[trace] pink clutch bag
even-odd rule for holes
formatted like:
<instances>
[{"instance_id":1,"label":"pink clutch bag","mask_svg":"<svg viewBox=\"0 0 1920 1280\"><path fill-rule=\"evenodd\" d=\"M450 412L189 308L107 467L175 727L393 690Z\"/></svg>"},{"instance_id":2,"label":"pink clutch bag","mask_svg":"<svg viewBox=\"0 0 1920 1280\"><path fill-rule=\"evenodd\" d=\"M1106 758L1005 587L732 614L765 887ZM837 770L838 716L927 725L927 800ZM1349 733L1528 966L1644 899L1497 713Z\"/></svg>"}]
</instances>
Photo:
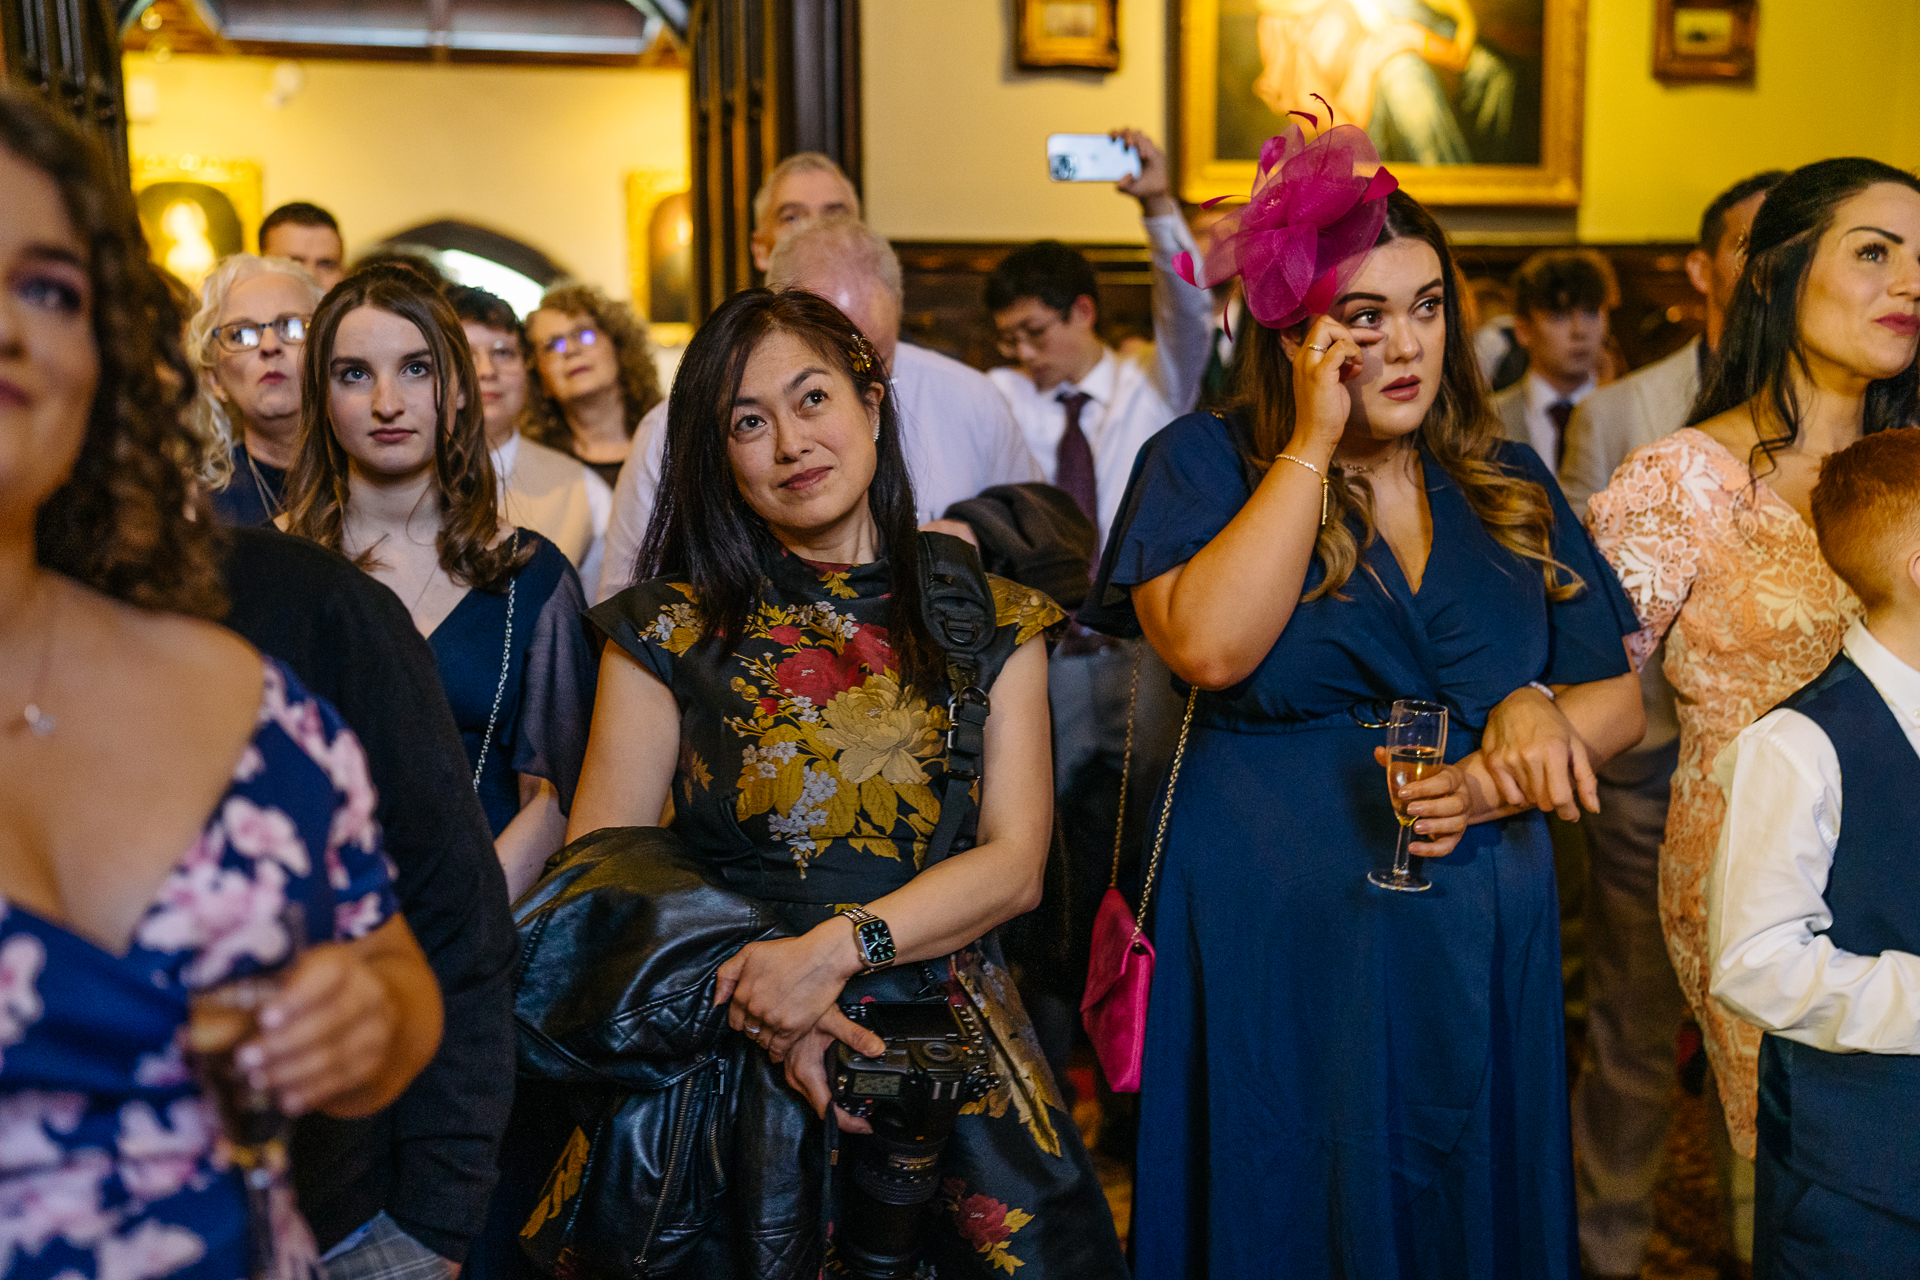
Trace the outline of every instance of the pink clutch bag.
<instances>
[{"instance_id":1,"label":"pink clutch bag","mask_svg":"<svg viewBox=\"0 0 1920 1280\"><path fill-rule=\"evenodd\" d=\"M1138 1092L1148 1001L1155 953L1151 943L1140 934L1136 919L1117 888L1109 888L1101 900L1092 933L1092 953L1082 1007L1083 1021L1108 1084L1115 1092Z\"/></svg>"},{"instance_id":2,"label":"pink clutch bag","mask_svg":"<svg viewBox=\"0 0 1920 1280\"><path fill-rule=\"evenodd\" d=\"M1165 841L1167 825L1198 690L1190 692L1169 775L1167 795L1160 816L1138 912L1130 911L1117 885L1133 727L1130 707L1126 763L1123 767L1112 878L1094 919L1088 976L1081 1008L1084 1024L1110 1088L1116 1092L1138 1092L1155 951L1143 932L1147 907ZM1135 685L1137 693L1138 663L1136 658Z\"/></svg>"}]
</instances>

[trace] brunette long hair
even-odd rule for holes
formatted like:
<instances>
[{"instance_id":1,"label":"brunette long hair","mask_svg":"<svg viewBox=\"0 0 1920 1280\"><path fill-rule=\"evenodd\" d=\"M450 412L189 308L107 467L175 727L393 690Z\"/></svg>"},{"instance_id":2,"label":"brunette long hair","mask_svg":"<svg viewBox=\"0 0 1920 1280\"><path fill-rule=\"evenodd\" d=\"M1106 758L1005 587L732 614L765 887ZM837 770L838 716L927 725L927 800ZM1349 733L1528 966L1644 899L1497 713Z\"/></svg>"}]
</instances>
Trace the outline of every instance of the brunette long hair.
<instances>
[{"instance_id":1,"label":"brunette long hair","mask_svg":"<svg viewBox=\"0 0 1920 1280\"><path fill-rule=\"evenodd\" d=\"M633 577L685 577L699 602L704 640L720 642L722 654L733 651L763 600L768 585L760 558L780 545L740 492L726 451L733 406L751 353L770 335L786 332L808 345L863 396L876 385L888 392L880 401L876 469L866 497L891 577L887 625L905 682L926 690L940 677L940 648L922 620L916 505L899 435L898 417L887 374L858 328L830 303L809 292L749 289L735 295L703 322L679 364L669 401L665 455L657 501Z\"/></svg>"},{"instance_id":2,"label":"brunette long hair","mask_svg":"<svg viewBox=\"0 0 1920 1280\"><path fill-rule=\"evenodd\" d=\"M432 474L442 513L436 540L439 565L456 582L482 591L499 592L534 553L532 542L497 541L500 528L496 480L485 441L483 406L469 344L450 304L423 276L407 267L378 264L359 270L325 295L309 326L302 372L302 432L289 480L288 530L333 549L341 551L343 518L349 492L349 458L332 426L329 410L328 373L340 324L349 313L364 306L386 311L415 325L426 343L433 372L438 417ZM363 570L373 568L376 558L371 548L355 561Z\"/></svg>"},{"instance_id":3,"label":"brunette long hair","mask_svg":"<svg viewBox=\"0 0 1920 1280\"><path fill-rule=\"evenodd\" d=\"M218 619L227 608L220 563L221 535L202 494L188 479L200 463L202 448L186 421L197 383L182 350L183 316L160 272L151 263L128 189L96 142L32 94L0 86L0 146L50 179L84 249L92 297L90 338L97 352L99 373L82 443L68 478L38 509L35 524L36 562L121 601L152 609Z\"/></svg>"},{"instance_id":4,"label":"brunette long hair","mask_svg":"<svg viewBox=\"0 0 1920 1280\"><path fill-rule=\"evenodd\" d=\"M1419 239L1433 248L1442 266L1445 346L1438 394L1417 435L1439 465L1459 484L1468 503L1490 535L1506 549L1539 565L1551 600L1569 599L1584 587L1579 577L1552 556L1553 509L1545 487L1507 469L1494 459L1499 433L1475 359L1462 308L1460 281L1443 230L1422 205L1399 190L1388 197L1388 216L1375 247L1403 238ZM1244 425L1237 436L1243 460L1255 474L1264 474L1293 433L1296 410L1292 366L1281 344L1281 332L1261 326L1249 314L1236 352L1234 409ZM1302 598L1309 600L1340 592L1358 566L1360 552L1377 537L1371 483L1364 477L1332 471L1327 518L1317 537L1315 553L1325 568L1325 578ZM1345 522L1348 513L1358 513L1363 532L1358 538Z\"/></svg>"},{"instance_id":5,"label":"brunette long hair","mask_svg":"<svg viewBox=\"0 0 1920 1280\"><path fill-rule=\"evenodd\" d=\"M1756 462L1764 456L1769 472L1773 456L1797 440L1801 410L1789 366L1805 372L1805 353L1797 315L1808 272L1840 204L1874 184L1893 183L1920 192L1920 178L1871 158L1847 157L1818 161L1795 170L1768 190L1749 233L1746 262L1729 305L1724 333L1687 422L1692 426L1763 397L1773 422L1754 421L1761 437L1747 459L1750 472L1760 475ZM1870 383L1865 398L1863 433L1913 424L1920 387L1920 358L1895 376ZM1781 434L1767 435L1767 428L1778 424Z\"/></svg>"}]
</instances>

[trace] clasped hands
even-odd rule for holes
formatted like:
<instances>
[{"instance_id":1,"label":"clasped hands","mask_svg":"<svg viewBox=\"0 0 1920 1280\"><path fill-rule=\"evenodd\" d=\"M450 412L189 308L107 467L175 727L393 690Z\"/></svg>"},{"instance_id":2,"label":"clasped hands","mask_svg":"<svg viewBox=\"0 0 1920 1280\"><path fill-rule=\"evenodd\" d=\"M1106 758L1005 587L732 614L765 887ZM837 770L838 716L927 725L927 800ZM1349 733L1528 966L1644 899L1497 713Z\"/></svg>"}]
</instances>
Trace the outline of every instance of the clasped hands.
<instances>
[{"instance_id":1,"label":"clasped hands","mask_svg":"<svg viewBox=\"0 0 1920 1280\"><path fill-rule=\"evenodd\" d=\"M784 1063L786 1079L824 1117L832 1100L824 1058L833 1040L840 1040L862 1055L875 1056L886 1052L883 1038L847 1018L836 1004L847 980L864 969L848 919L836 916L799 937L749 943L719 967L714 1006L730 1003L728 1025L755 1040L775 1063ZM872 1132L869 1123L834 1108L841 1130L859 1133Z\"/></svg>"},{"instance_id":2,"label":"clasped hands","mask_svg":"<svg viewBox=\"0 0 1920 1280\"><path fill-rule=\"evenodd\" d=\"M1575 822L1582 808L1599 813L1597 782L1584 741L1552 699L1529 685L1512 693L1492 710L1479 749L1461 760L1399 789L1409 814L1415 817L1414 835L1426 838L1408 843L1409 853L1424 857L1442 857L1454 850L1467 827L1532 808ZM1375 747L1375 758L1384 768L1390 759L1384 747Z\"/></svg>"}]
</instances>

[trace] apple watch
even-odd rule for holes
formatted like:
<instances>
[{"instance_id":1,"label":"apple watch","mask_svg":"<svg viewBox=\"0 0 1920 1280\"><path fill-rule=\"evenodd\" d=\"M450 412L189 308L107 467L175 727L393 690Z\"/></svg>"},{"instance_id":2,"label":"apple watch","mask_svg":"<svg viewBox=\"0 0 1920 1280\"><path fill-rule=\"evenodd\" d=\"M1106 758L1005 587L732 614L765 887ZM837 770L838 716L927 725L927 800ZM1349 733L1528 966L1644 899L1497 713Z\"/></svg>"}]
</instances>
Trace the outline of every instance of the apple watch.
<instances>
[{"instance_id":1,"label":"apple watch","mask_svg":"<svg viewBox=\"0 0 1920 1280\"><path fill-rule=\"evenodd\" d=\"M865 969L870 971L889 966L896 957L897 949L889 928L884 921L859 907L847 907L836 913L852 921L856 945L860 952Z\"/></svg>"}]
</instances>

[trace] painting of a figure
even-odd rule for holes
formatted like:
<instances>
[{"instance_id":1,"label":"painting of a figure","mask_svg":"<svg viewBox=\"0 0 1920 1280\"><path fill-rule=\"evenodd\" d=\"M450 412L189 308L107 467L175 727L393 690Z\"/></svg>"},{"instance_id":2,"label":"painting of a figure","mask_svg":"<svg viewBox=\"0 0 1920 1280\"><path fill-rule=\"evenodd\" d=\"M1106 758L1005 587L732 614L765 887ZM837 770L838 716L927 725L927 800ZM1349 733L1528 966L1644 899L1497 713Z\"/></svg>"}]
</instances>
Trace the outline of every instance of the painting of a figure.
<instances>
[{"instance_id":1,"label":"painting of a figure","mask_svg":"<svg viewBox=\"0 0 1920 1280\"><path fill-rule=\"evenodd\" d=\"M1581 0L1184 0L1182 29L1184 169L1188 199L1244 190L1263 140L1286 129L1289 110L1309 111L1366 129L1383 158L1424 198L1446 202L1562 203L1577 197L1579 84L1578 54L1584 38Z\"/></svg>"}]
</instances>

